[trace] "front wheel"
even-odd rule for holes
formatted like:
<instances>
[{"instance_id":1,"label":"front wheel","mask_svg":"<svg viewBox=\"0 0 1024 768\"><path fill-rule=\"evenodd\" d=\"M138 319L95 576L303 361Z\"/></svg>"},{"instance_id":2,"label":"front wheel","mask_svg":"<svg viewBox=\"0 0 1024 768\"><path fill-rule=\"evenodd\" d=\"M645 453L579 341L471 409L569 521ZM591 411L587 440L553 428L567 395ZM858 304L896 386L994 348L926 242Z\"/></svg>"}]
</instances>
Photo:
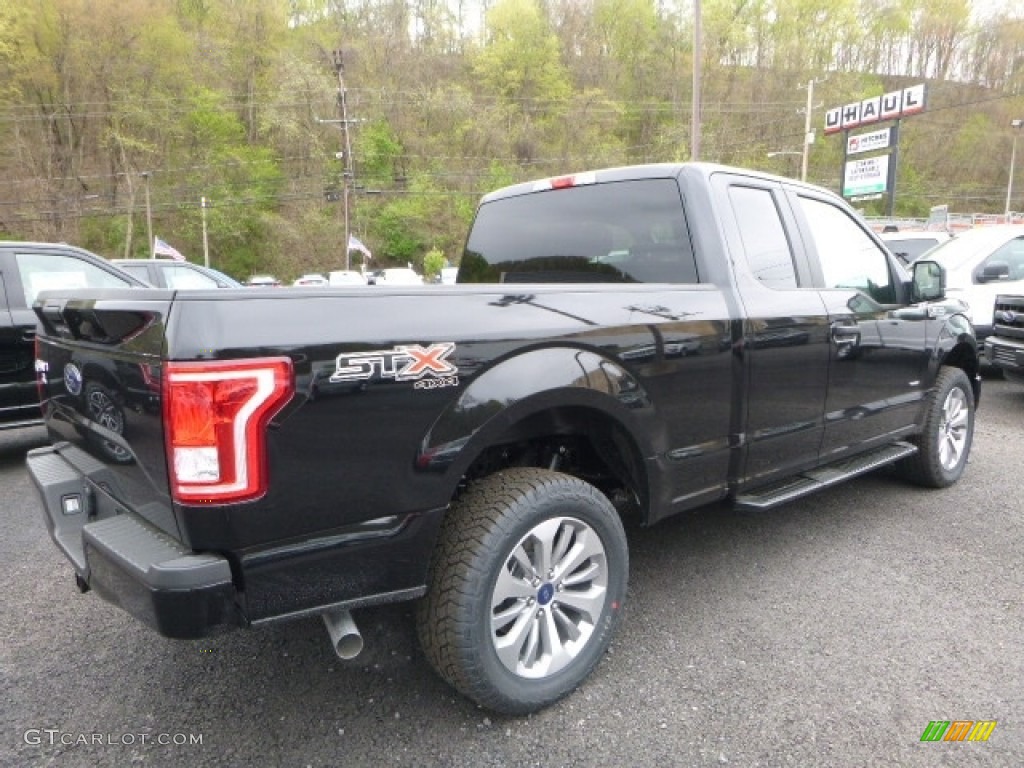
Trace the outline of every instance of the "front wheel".
<instances>
[{"instance_id":1,"label":"front wheel","mask_svg":"<svg viewBox=\"0 0 1024 768\"><path fill-rule=\"evenodd\" d=\"M571 692L587 677L607 649L620 615L627 588L628 550L620 518L607 498L592 486L574 477L541 469L519 468L503 471L474 483L449 510L432 563L428 591L417 611L417 628L424 653L437 672L461 693L484 707L506 714L524 714L541 709Z\"/></svg>"},{"instance_id":2,"label":"front wheel","mask_svg":"<svg viewBox=\"0 0 1024 768\"><path fill-rule=\"evenodd\" d=\"M975 404L973 391L966 373L959 368L945 367L940 372L928 401L923 431L915 440L919 450L898 465L906 479L923 486L937 488L948 487L959 480L967 463L973 438L975 415Z\"/></svg>"}]
</instances>

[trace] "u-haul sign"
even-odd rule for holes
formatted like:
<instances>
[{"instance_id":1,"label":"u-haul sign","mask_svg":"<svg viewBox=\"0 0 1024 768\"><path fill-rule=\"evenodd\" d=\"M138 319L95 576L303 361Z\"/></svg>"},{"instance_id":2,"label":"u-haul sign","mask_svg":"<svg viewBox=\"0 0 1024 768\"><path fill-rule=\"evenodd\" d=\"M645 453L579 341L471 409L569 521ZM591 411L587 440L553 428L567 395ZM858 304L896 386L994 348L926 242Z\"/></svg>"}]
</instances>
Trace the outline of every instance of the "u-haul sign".
<instances>
[{"instance_id":1,"label":"u-haul sign","mask_svg":"<svg viewBox=\"0 0 1024 768\"><path fill-rule=\"evenodd\" d=\"M882 121L895 119L919 113L925 110L925 83L920 83L903 89L831 109L825 113L824 134L830 134Z\"/></svg>"}]
</instances>

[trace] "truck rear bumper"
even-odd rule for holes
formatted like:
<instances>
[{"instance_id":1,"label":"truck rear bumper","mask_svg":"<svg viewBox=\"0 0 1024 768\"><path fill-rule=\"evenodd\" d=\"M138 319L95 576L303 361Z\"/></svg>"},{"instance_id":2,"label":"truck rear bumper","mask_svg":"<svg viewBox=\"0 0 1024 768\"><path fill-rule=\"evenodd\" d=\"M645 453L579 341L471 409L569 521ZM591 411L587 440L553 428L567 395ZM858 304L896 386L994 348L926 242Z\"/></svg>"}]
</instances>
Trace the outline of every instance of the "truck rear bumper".
<instances>
[{"instance_id":1,"label":"truck rear bumper","mask_svg":"<svg viewBox=\"0 0 1024 768\"><path fill-rule=\"evenodd\" d=\"M80 585L93 589L103 598L123 609L167 637L178 638L198 638L208 635L221 625L237 626L243 623L235 601L235 590L228 561L220 555L193 553L173 538L130 512L108 510L96 517L92 502L95 492L90 480L61 455L61 445L30 450L25 463L44 507L44 519L52 539L73 565Z\"/></svg>"}]
</instances>

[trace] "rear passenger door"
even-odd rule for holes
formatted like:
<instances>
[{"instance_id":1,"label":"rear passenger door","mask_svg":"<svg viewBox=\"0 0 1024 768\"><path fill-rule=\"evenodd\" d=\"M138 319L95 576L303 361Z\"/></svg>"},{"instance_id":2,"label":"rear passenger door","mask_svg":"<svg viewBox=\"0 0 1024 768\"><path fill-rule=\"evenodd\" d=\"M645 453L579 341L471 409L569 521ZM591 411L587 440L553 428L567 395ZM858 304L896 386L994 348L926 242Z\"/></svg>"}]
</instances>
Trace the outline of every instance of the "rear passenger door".
<instances>
[{"instance_id":1,"label":"rear passenger door","mask_svg":"<svg viewBox=\"0 0 1024 768\"><path fill-rule=\"evenodd\" d=\"M772 180L717 173L714 186L733 265L737 291L744 310L740 359L742 366L740 390L743 395L737 428L744 446L742 465L736 469L743 484L757 484L816 464L822 437L829 358L828 316L814 283L798 228L782 186Z\"/></svg>"}]
</instances>

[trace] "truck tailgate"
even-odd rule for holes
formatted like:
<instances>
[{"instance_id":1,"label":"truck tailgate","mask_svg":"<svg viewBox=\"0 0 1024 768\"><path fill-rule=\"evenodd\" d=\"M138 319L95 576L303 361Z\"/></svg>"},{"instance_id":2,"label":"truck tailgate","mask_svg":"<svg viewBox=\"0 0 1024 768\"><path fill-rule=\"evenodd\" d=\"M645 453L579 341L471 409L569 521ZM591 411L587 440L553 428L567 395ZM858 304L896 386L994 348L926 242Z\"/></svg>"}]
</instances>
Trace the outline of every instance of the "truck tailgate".
<instances>
[{"instance_id":1,"label":"truck tailgate","mask_svg":"<svg viewBox=\"0 0 1024 768\"><path fill-rule=\"evenodd\" d=\"M176 539L181 539L170 500L161 416L161 358L166 320L171 308L171 291L79 291L75 299L47 298L37 303L36 312L42 324L37 340L37 377L46 427L65 460L90 481L86 501L109 497L110 505L127 507L154 527Z\"/></svg>"}]
</instances>

